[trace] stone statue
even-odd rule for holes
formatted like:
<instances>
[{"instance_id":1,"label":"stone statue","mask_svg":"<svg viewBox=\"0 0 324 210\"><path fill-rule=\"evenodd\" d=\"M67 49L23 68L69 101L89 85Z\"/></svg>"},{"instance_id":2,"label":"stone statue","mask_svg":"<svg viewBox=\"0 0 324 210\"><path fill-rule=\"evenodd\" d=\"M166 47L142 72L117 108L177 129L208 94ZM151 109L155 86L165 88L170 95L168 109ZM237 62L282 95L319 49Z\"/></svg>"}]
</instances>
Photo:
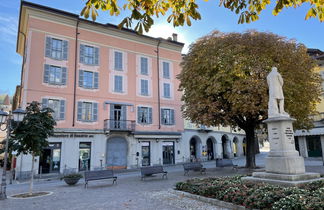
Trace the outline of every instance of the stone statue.
<instances>
[{"instance_id":1,"label":"stone statue","mask_svg":"<svg viewBox=\"0 0 324 210\"><path fill-rule=\"evenodd\" d=\"M269 118L274 117L285 116L289 117L289 114L284 111L284 97L282 88L283 84L283 80L279 72L278 72L276 67L272 67L272 70L267 77L267 81L269 88L269 95L268 112L268 116Z\"/></svg>"}]
</instances>

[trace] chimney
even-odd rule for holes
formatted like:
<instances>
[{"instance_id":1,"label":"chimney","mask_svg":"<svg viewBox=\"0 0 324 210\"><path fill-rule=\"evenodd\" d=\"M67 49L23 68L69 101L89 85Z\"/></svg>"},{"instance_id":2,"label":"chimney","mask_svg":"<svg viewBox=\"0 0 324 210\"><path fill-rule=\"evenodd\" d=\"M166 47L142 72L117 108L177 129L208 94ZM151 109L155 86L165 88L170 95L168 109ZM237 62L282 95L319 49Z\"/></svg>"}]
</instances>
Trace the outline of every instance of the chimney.
<instances>
[{"instance_id":1,"label":"chimney","mask_svg":"<svg viewBox=\"0 0 324 210\"><path fill-rule=\"evenodd\" d=\"M177 40L178 34L174 33L172 34L173 40L174 41L179 41Z\"/></svg>"}]
</instances>

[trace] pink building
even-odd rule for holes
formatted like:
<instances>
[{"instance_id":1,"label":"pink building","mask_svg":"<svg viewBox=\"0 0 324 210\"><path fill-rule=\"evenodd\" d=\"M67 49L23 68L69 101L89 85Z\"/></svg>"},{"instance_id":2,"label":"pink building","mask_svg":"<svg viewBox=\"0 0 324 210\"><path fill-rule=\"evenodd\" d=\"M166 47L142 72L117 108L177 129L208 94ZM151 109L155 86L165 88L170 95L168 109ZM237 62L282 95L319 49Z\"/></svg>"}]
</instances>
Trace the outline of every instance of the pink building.
<instances>
[{"instance_id":1,"label":"pink building","mask_svg":"<svg viewBox=\"0 0 324 210\"><path fill-rule=\"evenodd\" d=\"M17 43L17 52L23 56L21 105L25 107L31 101L39 101L45 106L51 107L55 112L54 116L57 121L56 135L49 139L49 147L44 149L44 154L36 161L43 173L62 172L64 168L74 168L78 170L92 169L103 166L109 167L130 168L156 164L171 164L182 162L181 145L181 134L184 128L181 112L181 94L178 90L179 82L175 76L180 73L181 52L183 44L178 42L175 33L172 40L158 39L138 34L134 31L125 29L119 30L116 26L109 24L102 24L82 19L78 15L63 11L27 2L22 2L20 11L19 28ZM30 171L29 156L22 156L18 161L17 172Z\"/></svg>"}]
</instances>

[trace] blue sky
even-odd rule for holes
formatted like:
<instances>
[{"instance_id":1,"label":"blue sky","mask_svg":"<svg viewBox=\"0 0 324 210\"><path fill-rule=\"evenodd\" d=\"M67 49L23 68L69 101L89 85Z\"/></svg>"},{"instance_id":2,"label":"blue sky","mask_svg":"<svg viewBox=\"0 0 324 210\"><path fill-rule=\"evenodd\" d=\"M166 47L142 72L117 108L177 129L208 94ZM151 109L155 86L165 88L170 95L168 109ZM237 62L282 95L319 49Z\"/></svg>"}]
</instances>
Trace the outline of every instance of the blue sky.
<instances>
[{"instance_id":1,"label":"blue sky","mask_svg":"<svg viewBox=\"0 0 324 210\"><path fill-rule=\"evenodd\" d=\"M193 42L198 38L207 34L214 30L226 32L242 32L246 30L253 29L260 31L272 32L286 37L290 39L294 39L310 48L317 48L324 51L324 23L320 23L317 19L304 20L305 15L309 7L307 4L295 9L295 8L284 9L278 16L272 16L273 5L268 6L266 10L262 12L259 20L249 24L237 24L238 16L229 10L218 6L220 0L209 0L208 2L202 1L197 1L200 7L199 11L202 17L201 21L193 21L191 27L186 26L182 27L174 28L166 22L166 18L160 18L155 20L155 24L147 35L166 38L170 36L174 32L179 33L179 41L186 43L183 53L186 52L189 44ZM0 6L0 60L1 64L0 69L0 94L6 93L13 95L15 90L15 86L20 84L20 75L22 58L15 52L20 0L10 0ZM32 2L48 6L78 14L83 9L84 0L29 0ZM126 14L122 13L117 17L111 17L106 13L100 12L97 21L103 23L107 23L118 24Z\"/></svg>"}]
</instances>

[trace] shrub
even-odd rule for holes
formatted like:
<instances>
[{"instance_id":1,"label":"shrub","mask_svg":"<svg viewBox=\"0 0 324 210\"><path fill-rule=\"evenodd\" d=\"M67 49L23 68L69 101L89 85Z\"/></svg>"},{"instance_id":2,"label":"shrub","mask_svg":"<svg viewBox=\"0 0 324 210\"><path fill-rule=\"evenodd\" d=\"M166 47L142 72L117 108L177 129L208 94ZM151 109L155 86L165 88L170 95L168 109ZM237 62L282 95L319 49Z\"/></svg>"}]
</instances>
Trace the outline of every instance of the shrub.
<instances>
[{"instance_id":1,"label":"shrub","mask_svg":"<svg viewBox=\"0 0 324 210\"><path fill-rule=\"evenodd\" d=\"M308 198L309 197L301 194L292 194L290 195L285 197L276 202L272 205L272 209L275 210L283 210L281 209L288 210L300 210L307 209L306 207L306 203Z\"/></svg>"},{"instance_id":2,"label":"shrub","mask_svg":"<svg viewBox=\"0 0 324 210\"><path fill-rule=\"evenodd\" d=\"M302 189L309 190L309 191L313 191L320 188L324 188L324 180L321 180L317 181L305 184L299 187Z\"/></svg>"},{"instance_id":3,"label":"shrub","mask_svg":"<svg viewBox=\"0 0 324 210\"><path fill-rule=\"evenodd\" d=\"M277 201L284 197L285 197L285 195L282 187L269 185L265 185L265 186L259 188L254 191L251 195L247 197L243 205L249 208L255 208L260 209L271 208L272 204Z\"/></svg>"}]
</instances>

